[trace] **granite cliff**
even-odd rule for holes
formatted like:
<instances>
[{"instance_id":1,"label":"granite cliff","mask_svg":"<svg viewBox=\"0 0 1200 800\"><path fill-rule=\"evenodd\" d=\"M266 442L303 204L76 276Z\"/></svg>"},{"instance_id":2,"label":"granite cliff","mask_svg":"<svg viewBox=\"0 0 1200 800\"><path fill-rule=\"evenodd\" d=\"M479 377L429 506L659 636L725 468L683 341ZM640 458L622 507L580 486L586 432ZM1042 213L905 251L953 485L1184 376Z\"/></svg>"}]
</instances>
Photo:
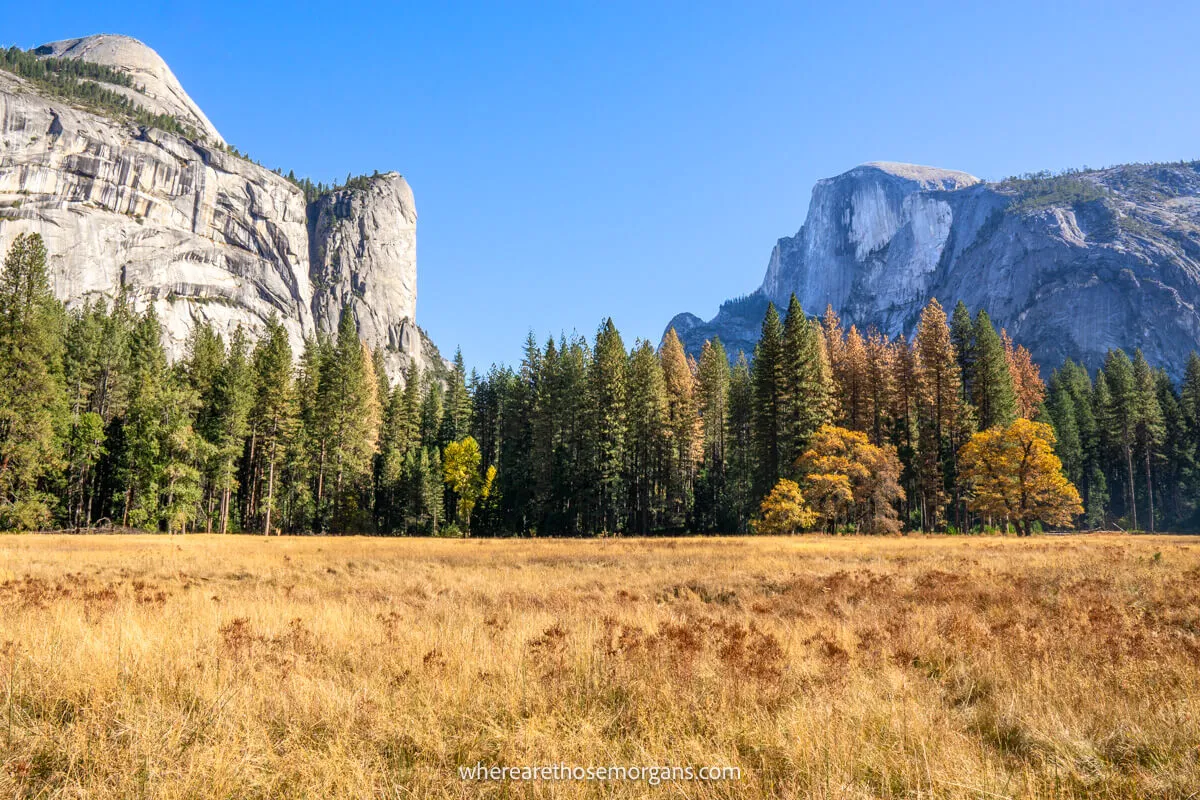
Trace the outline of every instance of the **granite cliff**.
<instances>
[{"instance_id":1,"label":"granite cliff","mask_svg":"<svg viewBox=\"0 0 1200 800\"><path fill-rule=\"evenodd\" d=\"M748 296L725 303L712 321L681 313L670 322L693 353L706 339L718 334L731 352L752 350L768 300L784 306L793 291L808 314L821 314L829 304L849 323L894 335L912 333L924 305L934 296L948 307L962 299L971 310L984 309L1048 370L1069 357L1098 368L1108 348L1142 349L1149 360L1179 378L1189 351L1200 348L1200 163L1131 165L1052 176L1040 175L989 184L965 173L904 164L874 162L816 183L806 219L796 236L781 238L773 249L761 287Z\"/></svg>"},{"instance_id":2,"label":"granite cliff","mask_svg":"<svg viewBox=\"0 0 1200 800\"><path fill-rule=\"evenodd\" d=\"M188 333L197 322L209 322L226 335L239 325L257 331L272 314L283 320L297 354L306 336L335 330L343 305L350 309L367 344L383 348L389 371L396 378L411 361L440 370L441 356L416 325L416 213L413 194L404 178L393 172L377 175L308 202L300 188L277 174L229 151L213 125L185 92L162 59L148 47L128 37L101 35L43 45L31 52L40 57L88 60L129 76L132 87L113 84L104 87L127 96L148 112L175 117L192 136L146 126L55 92L11 72L0 70L0 253L19 232L38 232L46 239L53 290L70 305L126 291L138 309L153 305L164 325L164 339L171 357L181 356Z\"/></svg>"}]
</instances>

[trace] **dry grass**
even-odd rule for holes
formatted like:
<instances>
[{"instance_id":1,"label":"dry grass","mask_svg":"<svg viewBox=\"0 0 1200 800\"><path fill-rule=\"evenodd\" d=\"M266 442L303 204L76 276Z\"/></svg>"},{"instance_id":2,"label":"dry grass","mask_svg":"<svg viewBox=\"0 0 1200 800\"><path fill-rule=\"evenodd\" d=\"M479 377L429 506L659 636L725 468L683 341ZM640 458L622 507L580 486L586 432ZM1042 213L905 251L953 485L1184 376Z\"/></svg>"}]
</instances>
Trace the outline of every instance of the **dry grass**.
<instances>
[{"instance_id":1,"label":"dry grass","mask_svg":"<svg viewBox=\"0 0 1200 800\"><path fill-rule=\"evenodd\" d=\"M1077 537L1066 539L830 538L565 541L492 541L28 536L0 538L0 797L644 797L1192 797L1200 783L1200 548L1184 538ZM455 768L480 761L496 765L725 764L743 768L742 781L649 787L643 783L463 783Z\"/></svg>"}]
</instances>

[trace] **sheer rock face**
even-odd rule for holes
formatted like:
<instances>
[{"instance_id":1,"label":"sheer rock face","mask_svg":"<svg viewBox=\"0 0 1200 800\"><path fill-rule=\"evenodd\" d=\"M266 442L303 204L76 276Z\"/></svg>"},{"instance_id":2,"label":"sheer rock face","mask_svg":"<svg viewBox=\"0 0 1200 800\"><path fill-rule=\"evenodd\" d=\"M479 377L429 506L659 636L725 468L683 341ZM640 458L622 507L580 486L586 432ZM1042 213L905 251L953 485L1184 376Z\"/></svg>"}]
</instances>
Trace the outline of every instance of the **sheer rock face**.
<instances>
[{"instance_id":1,"label":"sheer rock face","mask_svg":"<svg viewBox=\"0 0 1200 800\"><path fill-rule=\"evenodd\" d=\"M164 342L172 359L183 356L188 334L197 323L210 322L227 337L239 324L256 333L273 313L284 323L298 356L305 338L319 330L336 331L342 303L348 303L369 346L384 348L389 373L395 380L414 358L425 368L442 369L440 355L415 324L415 208L408 184L395 172L369 180L366 189L343 190L307 206L302 191L277 174L207 144L82 110L62 98L43 96L33 84L0 70L0 254L20 232L37 232L46 240L51 281L57 295L70 305L127 292L136 309L154 306L164 326ZM182 115L194 106L154 52L125 37L102 36L45 46L52 51L96 60L131 72L140 86L145 73L161 77L163 106L151 109ZM217 142L216 131L196 108L192 125L204 124Z\"/></svg>"},{"instance_id":2,"label":"sheer rock face","mask_svg":"<svg viewBox=\"0 0 1200 800\"><path fill-rule=\"evenodd\" d=\"M335 331L342 309L347 307L354 315L361 337L383 345L389 371L397 369L404 356L410 358L420 350L420 335L415 323L416 295L416 212L412 191L403 177L393 171L370 179L366 188L345 189L320 197L309 210L310 265L313 284L319 288L312 307L318 326Z\"/></svg>"},{"instance_id":3,"label":"sheer rock face","mask_svg":"<svg viewBox=\"0 0 1200 800\"><path fill-rule=\"evenodd\" d=\"M224 140L198 106L192 101L166 63L155 51L139 41L128 36L101 34L81 38L64 40L43 45L35 50L36 55L47 57L78 59L110 67L129 76L141 92L118 86L106 87L127 96L153 113L171 115L192 127L213 143L224 144Z\"/></svg>"},{"instance_id":4,"label":"sheer rock face","mask_svg":"<svg viewBox=\"0 0 1200 800\"><path fill-rule=\"evenodd\" d=\"M1076 199L1026 199L1007 185L983 183L966 174L909 165L874 163L816 184L806 221L796 236L779 240L772 253L762 286L749 297L727 305L708 323L686 314L672 320L693 353L714 334L751 349L767 300L783 306L794 291L807 313L819 314L830 304L849 326L874 327L890 335L911 334L928 299L936 296L948 310L961 298L971 310L984 309L1049 371L1069 356L1095 369L1110 348L1142 349L1150 361L1179 378L1189 351L1200 347L1200 165L1123 166L1079 175L1097 189Z\"/></svg>"},{"instance_id":5,"label":"sheer rock face","mask_svg":"<svg viewBox=\"0 0 1200 800\"><path fill-rule=\"evenodd\" d=\"M302 193L284 179L245 160L171 134L113 121L38 95L28 83L0 71L0 250L5 251L17 233L39 232L46 241L51 279L57 296L71 303L116 295L125 287L137 308L154 305L167 332L166 344L173 358L181 355L188 332L196 322L207 321L226 333L240 324L255 330L274 312L285 322L296 348L313 329L305 205Z\"/></svg>"}]
</instances>

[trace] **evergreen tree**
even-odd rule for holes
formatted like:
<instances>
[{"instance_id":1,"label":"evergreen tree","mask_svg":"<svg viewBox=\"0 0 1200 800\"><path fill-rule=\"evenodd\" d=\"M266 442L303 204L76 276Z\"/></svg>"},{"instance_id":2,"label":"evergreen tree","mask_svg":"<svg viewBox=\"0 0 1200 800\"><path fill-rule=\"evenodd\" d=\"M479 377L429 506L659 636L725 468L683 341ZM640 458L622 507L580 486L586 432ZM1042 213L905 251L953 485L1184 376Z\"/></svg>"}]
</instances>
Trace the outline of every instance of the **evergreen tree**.
<instances>
[{"instance_id":1,"label":"evergreen tree","mask_svg":"<svg viewBox=\"0 0 1200 800\"><path fill-rule=\"evenodd\" d=\"M842 372L842 381L838 395L839 401L840 417L845 427L855 431L867 431L870 426L870 407L868 379L868 360L866 344L856 327L852 325L847 333L843 349Z\"/></svg>"},{"instance_id":2,"label":"evergreen tree","mask_svg":"<svg viewBox=\"0 0 1200 800\"><path fill-rule=\"evenodd\" d=\"M891 349L893 370L893 399L891 415L893 422L891 442L896 448L903 467L901 482L905 492L905 518L911 524L914 511L920 509L920 493L917 486L918 472L917 443L918 398L917 355L915 348L911 347L905 337L901 335L893 341Z\"/></svg>"},{"instance_id":3,"label":"evergreen tree","mask_svg":"<svg viewBox=\"0 0 1200 800\"><path fill-rule=\"evenodd\" d=\"M1103 456L1097 422L1095 393L1091 379L1086 369L1068 359L1061 368L1060 372L1063 388L1072 405L1075 425L1078 429L1082 454L1081 477L1082 483L1077 484L1082 490L1085 508L1085 524L1098 528L1104 524L1108 500L1107 482L1103 468Z\"/></svg>"},{"instance_id":4,"label":"evergreen tree","mask_svg":"<svg viewBox=\"0 0 1200 800\"><path fill-rule=\"evenodd\" d=\"M986 311L979 310L976 319L972 321L970 312L963 301L959 300L954 309L950 322L951 340L956 353L962 378L963 402L975 402L977 406L975 381L977 352L976 348L978 331L980 324L979 316L987 320ZM984 429L991 426L985 423L981 414L980 428ZM992 329L993 336L996 330ZM986 323L990 326L990 320Z\"/></svg>"},{"instance_id":5,"label":"evergreen tree","mask_svg":"<svg viewBox=\"0 0 1200 800\"><path fill-rule=\"evenodd\" d=\"M961 382L958 363L944 312L936 299L932 299L922 313L915 338L919 448L918 484L921 493L923 526L926 530L940 526L948 493L955 492L956 452L967 431L967 421L962 401Z\"/></svg>"},{"instance_id":6,"label":"evergreen tree","mask_svg":"<svg viewBox=\"0 0 1200 800\"><path fill-rule=\"evenodd\" d=\"M292 352L286 331L275 316L267 321L265 333L256 346L253 354L254 390L254 402L251 414L251 426L261 461L266 463L265 494L260 508L251 502L249 510L256 518L261 516L264 536L271 534L276 503L276 484L279 462L285 451L297 424L298 408L294 392L292 358ZM259 475L264 470L252 464L251 468Z\"/></svg>"},{"instance_id":7,"label":"evergreen tree","mask_svg":"<svg viewBox=\"0 0 1200 800\"><path fill-rule=\"evenodd\" d=\"M871 443L878 447L885 443L887 433L893 425L892 413L895 405L894 352L887 337L877 332L871 332L866 343L866 374L868 413L868 432Z\"/></svg>"},{"instance_id":8,"label":"evergreen tree","mask_svg":"<svg viewBox=\"0 0 1200 800\"><path fill-rule=\"evenodd\" d=\"M629 360L625 446L627 457L627 470L625 481L629 494L629 530L641 534L651 533L658 529L664 516L671 444L669 399L662 365L649 342L641 341L636 344Z\"/></svg>"},{"instance_id":9,"label":"evergreen tree","mask_svg":"<svg viewBox=\"0 0 1200 800\"><path fill-rule=\"evenodd\" d=\"M1181 406L1180 396L1164 369L1153 370L1156 398L1162 421L1161 435L1157 452L1158 466L1154 473L1154 495L1159 505L1159 516L1166 524L1178 528L1187 525L1195 498L1185 493L1186 477L1191 448Z\"/></svg>"},{"instance_id":10,"label":"evergreen tree","mask_svg":"<svg viewBox=\"0 0 1200 800\"><path fill-rule=\"evenodd\" d=\"M243 330L239 325L231 337L227 356L220 365L213 382L211 408L214 437L210 441L215 445L218 465L217 487L220 492L220 531L225 534L228 530L234 491L237 487L236 466L243 453L246 437L250 434L249 417L254 401L254 372L249 350L249 343ZM254 430L251 446L252 454L258 445L258 431Z\"/></svg>"},{"instance_id":11,"label":"evergreen tree","mask_svg":"<svg viewBox=\"0 0 1200 800\"><path fill-rule=\"evenodd\" d=\"M591 484L594 492L592 529L601 532L617 532L620 528L624 490L623 482L627 399L627 357L621 337L610 317L601 325L596 336L591 367L589 371L590 447Z\"/></svg>"},{"instance_id":12,"label":"evergreen tree","mask_svg":"<svg viewBox=\"0 0 1200 800\"><path fill-rule=\"evenodd\" d=\"M1056 370L1051 375L1048 407L1049 421L1055 432L1056 442L1054 448L1063 465L1063 472L1072 483L1078 486L1082 486L1085 473L1085 459L1082 441L1076 417L1075 406L1064 371Z\"/></svg>"},{"instance_id":13,"label":"evergreen tree","mask_svg":"<svg viewBox=\"0 0 1200 800\"><path fill-rule=\"evenodd\" d=\"M783 436L783 423L788 401L783 373L783 326L773 303L769 303L762 326L761 336L755 349L752 373L754 388L754 439L758 448L755 494L761 497L774 487L786 467Z\"/></svg>"},{"instance_id":14,"label":"evergreen tree","mask_svg":"<svg viewBox=\"0 0 1200 800\"><path fill-rule=\"evenodd\" d=\"M543 353L531 331L526 338L522 361L518 372L505 371L499 384L501 415L499 473L500 491L504 501L506 523L511 529L521 533L536 533L544 511L541 505L539 492L545 489L548 468L544 444L541 453L535 453L535 428L542 428L541 420L536 419L543 372Z\"/></svg>"},{"instance_id":15,"label":"evergreen tree","mask_svg":"<svg viewBox=\"0 0 1200 800\"><path fill-rule=\"evenodd\" d=\"M325 442L323 447L325 471L322 482L329 481L330 507L333 529L343 531L366 526L360 511L364 511L363 492L370 484L379 424L378 385L369 353L359 339L352 314L345 308L341 316L336 343L329 358L322 364L317 390L317 400L320 434Z\"/></svg>"},{"instance_id":16,"label":"evergreen tree","mask_svg":"<svg viewBox=\"0 0 1200 800\"><path fill-rule=\"evenodd\" d=\"M1182 491L1190 500L1190 520L1193 527L1200 525L1200 355L1192 351L1186 365L1180 395L1181 428L1184 432L1181 474L1183 485Z\"/></svg>"},{"instance_id":17,"label":"evergreen tree","mask_svg":"<svg viewBox=\"0 0 1200 800\"><path fill-rule=\"evenodd\" d=\"M1131 529L1138 530L1137 502L1134 481L1134 452L1136 448L1139 416L1138 405L1138 390L1132 363L1122 350L1108 352L1103 371L1097 376L1097 387L1101 394L1099 414L1101 421L1101 434L1110 451L1118 453L1123 467L1126 496L1126 510L1129 516Z\"/></svg>"},{"instance_id":18,"label":"evergreen tree","mask_svg":"<svg viewBox=\"0 0 1200 800\"><path fill-rule=\"evenodd\" d=\"M805 315L794 293L790 299L786 318L784 324L778 376L782 386L779 401L780 412L779 427L780 470L788 474L794 474L798 460L805 450L816 430L831 420L834 404L834 382L821 328Z\"/></svg>"},{"instance_id":19,"label":"evergreen tree","mask_svg":"<svg viewBox=\"0 0 1200 800\"><path fill-rule=\"evenodd\" d=\"M730 499L727 492L727 442L731 373L727 354L718 337L703 344L698 367L697 398L701 429L701 463L696 482L696 528L702 532L736 529L736 514L730 513Z\"/></svg>"},{"instance_id":20,"label":"evergreen tree","mask_svg":"<svg viewBox=\"0 0 1200 800\"><path fill-rule=\"evenodd\" d=\"M700 454L700 421L696 397L696 377L675 331L672 327L664 338L660 356L668 407L667 431L670 442L667 470L667 527L681 529L686 526L692 514L694 498L695 466Z\"/></svg>"},{"instance_id":21,"label":"evergreen tree","mask_svg":"<svg viewBox=\"0 0 1200 800\"><path fill-rule=\"evenodd\" d=\"M563 532L576 533L583 529L585 507L579 500L585 496L588 477L586 461L588 406L588 369L591 353L586 339L577 335L569 342L564 342L561 351L556 413L558 433L555 460L556 490L557 504L561 511Z\"/></svg>"},{"instance_id":22,"label":"evergreen tree","mask_svg":"<svg viewBox=\"0 0 1200 800\"><path fill-rule=\"evenodd\" d=\"M966 360L969 366L969 373L970 395L968 399L974 404L977 414L979 429L984 430L994 427L1008 427L1016 417L1016 401L1011 374L1004 344L993 326L987 312L980 310L976 316L971 341L972 353Z\"/></svg>"},{"instance_id":23,"label":"evergreen tree","mask_svg":"<svg viewBox=\"0 0 1200 800\"><path fill-rule=\"evenodd\" d=\"M123 525L144 528L159 523L159 493L164 454L162 447L165 429L163 415L169 393L166 359L160 340L160 324L152 305L135 323L130 342L129 391L126 412L122 421L119 475L122 495L119 501Z\"/></svg>"},{"instance_id":24,"label":"evergreen tree","mask_svg":"<svg viewBox=\"0 0 1200 800\"><path fill-rule=\"evenodd\" d=\"M1133 365L1133 378L1135 386L1135 434L1137 446L1141 453L1143 462L1147 504L1147 518L1150 533L1156 530L1156 516L1152 462L1158 459L1165 432L1163 415L1159 400L1155 375L1139 349L1135 353Z\"/></svg>"},{"instance_id":25,"label":"evergreen tree","mask_svg":"<svg viewBox=\"0 0 1200 800\"><path fill-rule=\"evenodd\" d=\"M471 426L472 403L466 384L466 373L461 349L456 350L452 369L446 385L439 436L439 445L444 448L450 441L458 441L469 434Z\"/></svg>"},{"instance_id":26,"label":"evergreen tree","mask_svg":"<svg viewBox=\"0 0 1200 800\"><path fill-rule=\"evenodd\" d=\"M43 478L62 468L63 441L69 422L63 386L63 343L66 319L62 308L50 291L45 265L46 251L38 234L19 234L7 253L0 281L0 462L0 526L22 528L45 528L51 523L54 498L38 491Z\"/></svg>"},{"instance_id":27,"label":"evergreen tree","mask_svg":"<svg viewBox=\"0 0 1200 800\"><path fill-rule=\"evenodd\" d=\"M758 472L756 460L758 451L754 441L755 423L755 388L750 366L744 352L740 352L730 377L727 435L729 505L731 514L737 522L732 529L741 532L746 530L755 507L756 496L754 485Z\"/></svg>"},{"instance_id":28,"label":"evergreen tree","mask_svg":"<svg viewBox=\"0 0 1200 800\"><path fill-rule=\"evenodd\" d=\"M180 371L182 378L199 405L194 427L201 440L196 443L196 464L204 482L204 502L202 512L205 529L211 533L213 520L217 516L216 505L224 500L223 485L225 462L222 446L222 421L216 389L216 381L226 356L224 341L209 323L201 323L192 328L186 344L186 355Z\"/></svg>"}]
</instances>

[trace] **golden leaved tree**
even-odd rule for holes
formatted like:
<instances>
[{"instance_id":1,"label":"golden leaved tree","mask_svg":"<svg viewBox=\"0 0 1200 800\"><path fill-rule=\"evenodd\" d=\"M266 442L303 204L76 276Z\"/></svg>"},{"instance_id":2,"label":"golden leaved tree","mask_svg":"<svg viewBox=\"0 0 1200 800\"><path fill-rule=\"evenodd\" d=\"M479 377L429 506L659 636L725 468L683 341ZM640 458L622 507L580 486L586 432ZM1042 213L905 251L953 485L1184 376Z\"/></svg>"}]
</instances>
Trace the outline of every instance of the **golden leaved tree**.
<instances>
[{"instance_id":1,"label":"golden leaved tree","mask_svg":"<svg viewBox=\"0 0 1200 800\"><path fill-rule=\"evenodd\" d=\"M892 446L879 447L871 444L866 434L831 425L823 425L815 434L808 449L797 464L806 477L804 495L824 523L834 530L842 520L854 525L856 532L875 533L896 533L900 528L894 503L903 499L904 493L899 484L901 465Z\"/></svg>"},{"instance_id":2,"label":"golden leaved tree","mask_svg":"<svg viewBox=\"0 0 1200 800\"><path fill-rule=\"evenodd\" d=\"M443 456L444 480L457 497L457 519L461 524L465 534L469 536L471 516L478 500L487 500L491 493L496 477L496 466L490 466L481 474L482 455L478 443L473 437L468 436L459 441L452 441L446 445Z\"/></svg>"},{"instance_id":3,"label":"golden leaved tree","mask_svg":"<svg viewBox=\"0 0 1200 800\"><path fill-rule=\"evenodd\" d=\"M797 533L813 524L817 516L808 506L797 482L782 478L763 501L760 510L760 519L752 523L754 533L762 535L783 535Z\"/></svg>"},{"instance_id":4,"label":"golden leaved tree","mask_svg":"<svg viewBox=\"0 0 1200 800\"><path fill-rule=\"evenodd\" d=\"M1083 510L1079 493L1063 474L1061 460L1054 454L1055 434L1049 425L1020 418L1006 428L994 428L975 434L959 452L963 478L969 487L968 508L993 520L1002 519L1014 521L1025 536L1030 535L1033 520L1052 525L1069 526Z\"/></svg>"}]
</instances>

